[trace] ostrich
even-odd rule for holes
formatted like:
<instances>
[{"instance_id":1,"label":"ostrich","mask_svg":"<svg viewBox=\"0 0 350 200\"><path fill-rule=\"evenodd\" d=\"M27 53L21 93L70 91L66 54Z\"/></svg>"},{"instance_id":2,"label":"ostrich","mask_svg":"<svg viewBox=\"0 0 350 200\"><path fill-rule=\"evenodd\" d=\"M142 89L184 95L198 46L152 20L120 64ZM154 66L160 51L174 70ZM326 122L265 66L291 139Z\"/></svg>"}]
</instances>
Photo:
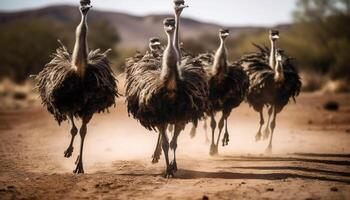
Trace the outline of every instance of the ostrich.
<instances>
[{"instance_id":1,"label":"ostrich","mask_svg":"<svg viewBox=\"0 0 350 200\"><path fill-rule=\"evenodd\" d=\"M138 62L144 57L151 58L151 59L154 58L161 60L162 54L162 49L163 49L160 42L160 39L156 37L153 37L149 39L149 52L148 50L145 54L141 54L141 53L137 51L135 55L133 57L127 58L125 64L126 62L127 67L125 68L130 68L130 65L133 65Z\"/></svg>"},{"instance_id":2,"label":"ostrich","mask_svg":"<svg viewBox=\"0 0 350 200\"><path fill-rule=\"evenodd\" d=\"M297 71L293 64L292 59L285 55L284 56L284 51L276 48L276 43L279 38L279 32L276 30L272 30L269 35L271 44L271 51L266 47L262 47L255 45L261 52L250 54L243 56L240 62L249 76L250 81L250 85L247 97L248 104L253 107L255 111L259 112L260 116L260 125L255 138L258 142L262 136L261 129L264 124L263 111L265 104L268 108L268 112L269 116L266 129L265 129L263 137L267 139L270 134L270 139L269 144L265 152L270 154L272 151L272 140L274 131L276 124L276 117L288 103L291 97L295 102L295 97L299 95L301 87L301 81Z\"/></svg>"},{"instance_id":3,"label":"ostrich","mask_svg":"<svg viewBox=\"0 0 350 200\"><path fill-rule=\"evenodd\" d=\"M210 155L216 155L218 152L218 146L223 127L225 126L225 133L222 142L223 147L229 143L229 137L227 125L227 120L232 110L240 105L240 104L244 99L249 86L249 81L248 77L239 64L228 64L227 59L227 50L225 44L226 39L229 35L229 30L225 29L219 30L220 45L215 54L214 59L208 59L209 54L200 56L208 62L214 60L210 68L207 66L208 83L209 89L208 109L206 113L211 118L212 138L211 137ZM218 124L219 132L216 142L214 140L216 124L215 117L215 113L222 111L222 116Z\"/></svg>"},{"instance_id":4,"label":"ostrich","mask_svg":"<svg viewBox=\"0 0 350 200\"><path fill-rule=\"evenodd\" d=\"M87 16L88 12L91 8L90 1L83 0L79 8L81 15L81 21L76 30L76 40L72 56L63 44L53 55L53 58L36 77L38 90L43 104L47 109L55 118L59 125L64 121L68 120L70 127L71 140L67 150L63 153L66 158L72 156L74 139L77 134L78 130L74 122L74 118L79 118L83 121L79 131L81 139L80 152L76 162L76 167L73 173L84 173L83 164L83 152L84 140L87 133L87 126L93 116L94 113L106 111L110 107L115 104L115 99L119 95L117 89L116 80L107 57L108 50L103 53L98 49L93 51L88 52L87 35L88 30L87 23Z\"/></svg>"},{"instance_id":5,"label":"ostrich","mask_svg":"<svg viewBox=\"0 0 350 200\"><path fill-rule=\"evenodd\" d=\"M161 62L157 59L148 59L144 58L139 62L130 66L126 71L126 99L128 106L128 112L146 128L150 130L158 130L161 137L161 145L165 157L166 165L165 177L174 177L174 173L177 169L176 157L177 139L180 133L188 122L193 119L202 118L207 107L207 93L208 89L203 68L197 65L189 64L179 66L177 51L173 44L175 25L175 20L171 18L164 19L164 29L167 35L167 46L163 54L163 58ZM169 145L169 142L166 130L168 124L175 124L174 129L174 134ZM173 150L174 154L173 162L169 163L169 147Z\"/></svg>"}]
</instances>

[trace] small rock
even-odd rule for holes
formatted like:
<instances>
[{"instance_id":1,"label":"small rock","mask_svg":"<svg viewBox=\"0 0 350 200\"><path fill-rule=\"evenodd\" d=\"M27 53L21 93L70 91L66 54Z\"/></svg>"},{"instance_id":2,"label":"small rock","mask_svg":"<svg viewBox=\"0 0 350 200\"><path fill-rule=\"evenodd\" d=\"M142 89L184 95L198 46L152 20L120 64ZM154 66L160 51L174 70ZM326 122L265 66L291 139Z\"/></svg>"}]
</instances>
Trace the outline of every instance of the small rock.
<instances>
[{"instance_id":1,"label":"small rock","mask_svg":"<svg viewBox=\"0 0 350 200\"><path fill-rule=\"evenodd\" d=\"M335 101L329 101L327 102L323 105L323 107L324 109L330 111L338 111L339 109L339 103Z\"/></svg>"},{"instance_id":2,"label":"small rock","mask_svg":"<svg viewBox=\"0 0 350 200\"><path fill-rule=\"evenodd\" d=\"M330 190L333 192L337 192L338 190L339 189L335 187L331 187Z\"/></svg>"},{"instance_id":3,"label":"small rock","mask_svg":"<svg viewBox=\"0 0 350 200\"><path fill-rule=\"evenodd\" d=\"M345 131L346 133L350 133L350 129L346 129Z\"/></svg>"},{"instance_id":4,"label":"small rock","mask_svg":"<svg viewBox=\"0 0 350 200\"><path fill-rule=\"evenodd\" d=\"M209 197L204 195L202 199L203 200L209 200Z\"/></svg>"},{"instance_id":5,"label":"small rock","mask_svg":"<svg viewBox=\"0 0 350 200\"><path fill-rule=\"evenodd\" d=\"M245 184L247 183L243 181L242 183L241 181L241 184Z\"/></svg>"},{"instance_id":6,"label":"small rock","mask_svg":"<svg viewBox=\"0 0 350 200\"><path fill-rule=\"evenodd\" d=\"M82 188L82 191L86 192L88 190L86 188Z\"/></svg>"},{"instance_id":7,"label":"small rock","mask_svg":"<svg viewBox=\"0 0 350 200\"><path fill-rule=\"evenodd\" d=\"M9 190L12 190L16 188L14 187L16 186L11 185L7 186L8 191Z\"/></svg>"},{"instance_id":8,"label":"small rock","mask_svg":"<svg viewBox=\"0 0 350 200\"><path fill-rule=\"evenodd\" d=\"M313 120L308 120L308 124L310 125L314 123Z\"/></svg>"},{"instance_id":9,"label":"small rock","mask_svg":"<svg viewBox=\"0 0 350 200\"><path fill-rule=\"evenodd\" d=\"M274 191L274 188L268 188L265 190L269 192Z\"/></svg>"}]
</instances>

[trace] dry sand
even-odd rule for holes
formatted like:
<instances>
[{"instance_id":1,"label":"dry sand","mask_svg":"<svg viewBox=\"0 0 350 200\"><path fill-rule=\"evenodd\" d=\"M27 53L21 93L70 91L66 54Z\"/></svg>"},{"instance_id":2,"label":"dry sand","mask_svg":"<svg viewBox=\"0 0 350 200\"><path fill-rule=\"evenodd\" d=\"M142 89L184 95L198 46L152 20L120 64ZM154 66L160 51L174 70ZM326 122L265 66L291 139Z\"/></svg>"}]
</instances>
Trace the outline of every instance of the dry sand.
<instances>
[{"instance_id":1,"label":"dry sand","mask_svg":"<svg viewBox=\"0 0 350 200\"><path fill-rule=\"evenodd\" d=\"M123 99L119 100L116 108L112 109L111 113L95 115L89 126L84 155L85 175L72 175L79 145L79 136L75 142L75 152L70 159L63 158L63 153L69 142L68 125L58 126L51 116L40 106L35 106L25 109L0 111L0 199L175 199L202 199L206 196L210 199L350 199L350 95L329 95L303 94L298 100L297 104L292 103L278 116L272 156L263 154L268 141L255 142L254 138L258 124L258 114L244 104L232 113L229 126L230 136L230 144L226 147L219 147L220 157L209 157L209 147L205 142L205 138L201 123L196 138L190 140L189 127L180 135L178 147L178 171L174 179L164 179L161 175L164 169L163 157L156 165L151 165L151 155L157 138L156 134L146 130L127 115ZM321 104L329 100L337 100L341 106L338 112L324 111Z\"/></svg>"}]
</instances>

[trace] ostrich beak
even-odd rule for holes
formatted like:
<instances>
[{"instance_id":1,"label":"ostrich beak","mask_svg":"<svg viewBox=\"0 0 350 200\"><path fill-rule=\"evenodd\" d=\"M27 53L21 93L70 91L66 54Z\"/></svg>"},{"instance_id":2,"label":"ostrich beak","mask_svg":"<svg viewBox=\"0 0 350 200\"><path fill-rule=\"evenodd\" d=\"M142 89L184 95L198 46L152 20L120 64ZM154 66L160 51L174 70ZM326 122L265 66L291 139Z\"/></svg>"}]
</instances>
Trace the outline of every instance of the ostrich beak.
<instances>
[{"instance_id":1,"label":"ostrich beak","mask_svg":"<svg viewBox=\"0 0 350 200\"><path fill-rule=\"evenodd\" d=\"M187 5L180 5L179 8L182 9L190 7Z\"/></svg>"},{"instance_id":2,"label":"ostrich beak","mask_svg":"<svg viewBox=\"0 0 350 200\"><path fill-rule=\"evenodd\" d=\"M273 34L272 39L279 39L279 35L274 35Z\"/></svg>"},{"instance_id":3,"label":"ostrich beak","mask_svg":"<svg viewBox=\"0 0 350 200\"><path fill-rule=\"evenodd\" d=\"M221 35L225 37L229 36L229 33L224 33Z\"/></svg>"}]
</instances>

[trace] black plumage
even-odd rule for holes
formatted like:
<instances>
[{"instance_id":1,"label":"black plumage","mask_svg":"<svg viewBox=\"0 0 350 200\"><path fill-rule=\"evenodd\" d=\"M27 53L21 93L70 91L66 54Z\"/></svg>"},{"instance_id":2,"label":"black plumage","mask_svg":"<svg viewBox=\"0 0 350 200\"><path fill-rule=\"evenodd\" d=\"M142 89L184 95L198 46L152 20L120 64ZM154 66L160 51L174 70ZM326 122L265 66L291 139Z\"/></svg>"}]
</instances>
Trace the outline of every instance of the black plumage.
<instances>
[{"instance_id":1,"label":"black plumage","mask_svg":"<svg viewBox=\"0 0 350 200\"><path fill-rule=\"evenodd\" d=\"M82 79L76 72L71 63L72 62L71 55L64 46L60 46L52 56L52 59L36 77L38 90L39 90L42 103L55 118L59 124L63 121L67 120L68 113L74 114L73 116L81 118L90 117L95 113L106 111L107 109L115 104L115 99L118 95L116 80L107 57L108 51L102 52L98 49L89 53L88 60L88 65L85 76Z\"/></svg>"},{"instance_id":2,"label":"black plumage","mask_svg":"<svg viewBox=\"0 0 350 200\"><path fill-rule=\"evenodd\" d=\"M158 140L157 144L161 144L165 155L167 165L166 176L172 176L177 169L175 154L173 162L169 164L168 156L169 144L166 134L166 128L168 124L175 124L175 131L170 146L175 152L177 144L177 137L186 124L194 119L199 119L204 116L204 113L207 109L207 104L208 90L205 72L201 65L194 60L189 59L185 61L179 66L176 49L172 43L172 39L174 35L175 23L173 19L166 19L164 22L165 29L168 35L168 45L163 54L163 58L161 59L150 56L145 56L138 62L131 65L127 65L126 74L126 97L128 112L146 128L150 130L158 130L161 137ZM161 147L157 145L158 152Z\"/></svg>"},{"instance_id":3,"label":"black plumage","mask_svg":"<svg viewBox=\"0 0 350 200\"><path fill-rule=\"evenodd\" d=\"M143 57L140 61L130 66L126 70L126 94L128 105L128 111L134 118L139 120L144 127L150 130L154 130L158 125L165 124L173 124L178 121L187 123L193 119L202 118L207 107L206 103L207 93L207 85L204 81L206 76L202 66L194 60L186 60L186 65L179 67L181 76L177 81L179 83L177 91L167 91L165 80L160 80L162 65L161 59L158 59L150 57ZM176 93L176 98L173 98L173 93Z\"/></svg>"},{"instance_id":4,"label":"black plumage","mask_svg":"<svg viewBox=\"0 0 350 200\"><path fill-rule=\"evenodd\" d=\"M275 74L274 70L270 67L268 62L269 54L269 48L256 45L260 52L250 54L243 56L240 62L245 66L245 72L249 75L250 83L249 91L247 95L247 100L249 104L255 109L253 110L259 111L263 106L272 104L276 105L276 110L278 114L288 103L291 98L295 101L295 98L299 95L301 88L301 80L292 58L287 56L285 56L283 61L284 71L283 71L285 79L283 83L277 83L276 85L274 78Z\"/></svg>"},{"instance_id":5,"label":"black plumage","mask_svg":"<svg viewBox=\"0 0 350 200\"><path fill-rule=\"evenodd\" d=\"M74 117L79 118L83 121L79 131L81 139L80 152L76 162L76 168L73 173L84 173L83 164L83 149L85 137L87 133L87 126L94 114L105 111L110 107L115 105L115 100L118 96L116 81L107 56L108 50L102 53L99 49L88 52L87 35L88 30L87 23L87 14L91 8L89 0L84 0L79 7L82 19L76 30L76 41L72 55L68 52L67 48L63 45L57 49L55 53L52 55L52 59L35 78L37 82L37 89L39 90L42 103L55 118L60 125L62 121L68 120L70 125L71 140L67 150L63 153L66 158L72 156L74 139L78 132L74 122Z\"/></svg>"},{"instance_id":6,"label":"black plumage","mask_svg":"<svg viewBox=\"0 0 350 200\"><path fill-rule=\"evenodd\" d=\"M258 52L247 54L241 58L240 63L248 75L250 80L250 87L247 96L247 100L250 106L254 107L254 110L260 113L260 126L255 140L260 140L261 136L261 129L264 123L263 113L263 109L265 106L269 108L269 118L263 139L267 139L270 134L271 134L269 146L265 152L270 153L272 150L272 138L275 125L276 115L281 112L292 98L295 102L295 98L299 95L301 88L301 80L292 58L284 54L282 50L276 50L276 54L280 60L276 61L278 66L283 67L283 70L279 76L284 78L280 79L276 76L276 69L272 66L270 66L269 57L272 55L269 48L255 45L258 49ZM271 116L272 118L271 124L270 121Z\"/></svg>"},{"instance_id":7,"label":"black plumage","mask_svg":"<svg viewBox=\"0 0 350 200\"><path fill-rule=\"evenodd\" d=\"M229 138L227 127L227 119L234 108L238 107L245 98L249 85L249 79L247 75L239 64L240 63L235 63L229 64L227 61L227 54L225 46L225 39L229 34L229 30L220 30L219 34L221 43L220 46L215 54L207 53L199 55L197 59L205 66L206 72L208 79L207 79L209 88L208 109L205 113L211 117L212 139L210 150L210 155L216 155L218 152L218 146L222 130L225 122L225 133L222 142L223 146L228 144ZM222 112L223 115L218 124L219 132L218 138L214 142L214 136L216 125L215 116L217 112Z\"/></svg>"}]
</instances>

